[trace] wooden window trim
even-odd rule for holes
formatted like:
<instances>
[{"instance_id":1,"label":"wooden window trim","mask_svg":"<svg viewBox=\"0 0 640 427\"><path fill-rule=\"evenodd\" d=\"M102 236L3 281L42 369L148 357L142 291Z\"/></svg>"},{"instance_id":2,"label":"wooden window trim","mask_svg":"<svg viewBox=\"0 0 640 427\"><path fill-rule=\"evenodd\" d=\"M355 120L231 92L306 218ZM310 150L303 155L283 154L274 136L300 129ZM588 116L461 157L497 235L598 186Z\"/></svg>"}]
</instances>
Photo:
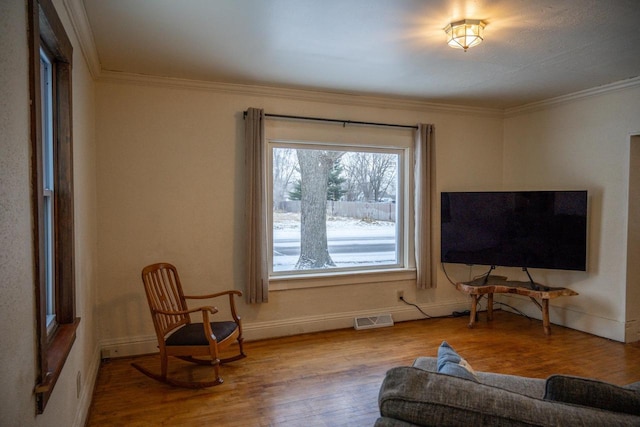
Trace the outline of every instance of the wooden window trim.
<instances>
[{"instance_id":1,"label":"wooden window trim","mask_svg":"<svg viewBox=\"0 0 640 427\"><path fill-rule=\"evenodd\" d=\"M38 372L35 386L37 413L43 412L75 340L77 327L80 319L75 317L75 277L73 183L72 104L71 66L73 49L51 0L28 0L28 28L30 59L30 101L31 106L32 182L34 244L34 261L37 347L37 362ZM57 113L54 118L54 178L56 189L54 201L55 222L54 228L56 308L57 329L47 334L46 315L46 292L44 268L44 247L41 242L44 230L43 218L42 159L42 119L40 84L40 46L45 47L53 56L55 94L54 109Z\"/></svg>"}]
</instances>

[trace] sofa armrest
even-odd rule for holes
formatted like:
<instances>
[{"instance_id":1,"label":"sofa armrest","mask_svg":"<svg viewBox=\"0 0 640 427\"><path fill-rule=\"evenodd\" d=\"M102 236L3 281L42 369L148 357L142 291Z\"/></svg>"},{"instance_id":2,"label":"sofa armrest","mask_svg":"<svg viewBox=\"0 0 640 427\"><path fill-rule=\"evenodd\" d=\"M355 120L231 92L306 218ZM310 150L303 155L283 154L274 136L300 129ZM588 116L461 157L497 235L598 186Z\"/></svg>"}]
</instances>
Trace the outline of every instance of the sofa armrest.
<instances>
[{"instance_id":1,"label":"sofa armrest","mask_svg":"<svg viewBox=\"0 0 640 427\"><path fill-rule=\"evenodd\" d=\"M640 417L640 393L639 391L592 379L565 375L551 375L546 382L546 387L545 400L556 401L597 408L611 411L632 414Z\"/></svg>"},{"instance_id":2,"label":"sofa armrest","mask_svg":"<svg viewBox=\"0 0 640 427\"><path fill-rule=\"evenodd\" d=\"M479 382L483 384L521 394L531 397L542 399L545 393L545 385L546 381L543 379L533 378L497 373L476 371L476 376ZM419 357L414 361L413 366L420 369L431 372L437 372L437 358L433 357Z\"/></svg>"},{"instance_id":3,"label":"sofa armrest","mask_svg":"<svg viewBox=\"0 0 640 427\"><path fill-rule=\"evenodd\" d=\"M437 372L437 357L419 357L415 359L412 366L426 371L433 372Z\"/></svg>"},{"instance_id":4,"label":"sofa armrest","mask_svg":"<svg viewBox=\"0 0 640 427\"><path fill-rule=\"evenodd\" d=\"M387 372L379 394L379 406L382 417L395 419L415 425L426 426L482 425L503 426L536 425L540 426L611 425L638 425L640 417L538 399L498 388L451 376L426 371L413 367L396 367Z\"/></svg>"}]
</instances>

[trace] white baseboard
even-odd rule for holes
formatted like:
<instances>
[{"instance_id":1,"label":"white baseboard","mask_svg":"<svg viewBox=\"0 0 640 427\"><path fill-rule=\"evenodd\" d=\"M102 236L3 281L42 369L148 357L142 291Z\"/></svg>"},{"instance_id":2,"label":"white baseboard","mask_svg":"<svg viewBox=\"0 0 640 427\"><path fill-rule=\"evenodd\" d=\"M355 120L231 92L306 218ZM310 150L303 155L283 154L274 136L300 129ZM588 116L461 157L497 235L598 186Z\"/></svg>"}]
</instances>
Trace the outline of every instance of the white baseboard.
<instances>
[{"instance_id":1,"label":"white baseboard","mask_svg":"<svg viewBox=\"0 0 640 427\"><path fill-rule=\"evenodd\" d=\"M82 388L79 401L78 408L73 424L74 427L85 427L88 416L100 366L100 346L96 345L91 359L91 363L84 382Z\"/></svg>"},{"instance_id":2,"label":"white baseboard","mask_svg":"<svg viewBox=\"0 0 640 427\"><path fill-rule=\"evenodd\" d=\"M364 311L356 311L339 313L327 315L308 316L275 321L250 323L244 325L244 335L247 340L255 340L323 331L352 328L354 318L376 315L380 313L387 313L391 314L394 322L398 322L421 319L425 316L412 306L401 306L399 307L386 307ZM455 302L433 306L420 306L420 308L432 317L446 316L457 310L463 310L468 309L468 304L455 301Z\"/></svg>"},{"instance_id":3,"label":"white baseboard","mask_svg":"<svg viewBox=\"0 0 640 427\"><path fill-rule=\"evenodd\" d=\"M307 316L274 321L252 322L243 321L243 333L245 340L250 341L315 332L349 328L353 328L354 317L370 316L382 313L391 313L394 322L398 322L421 319L425 317L416 307L408 306L386 307L364 311L356 311L322 315ZM147 336L126 337L119 339L105 340L101 341L101 359L156 353L158 349L155 335L145 335ZM448 303L431 306L423 305L419 307L431 317L438 317L450 315L454 311L461 311L469 309L468 302L453 301Z\"/></svg>"},{"instance_id":4,"label":"white baseboard","mask_svg":"<svg viewBox=\"0 0 640 427\"><path fill-rule=\"evenodd\" d=\"M613 319L604 318L570 308L551 305L550 303L549 312L550 321L552 325L551 329L553 332L553 325L559 325L605 338L621 342L625 342L625 324ZM526 298L521 296L506 294L500 294L496 302L505 302L530 317L540 320L542 319L541 311ZM506 311L514 311L507 307L501 307Z\"/></svg>"},{"instance_id":5,"label":"white baseboard","mask_svg":"<svg viewBox=\"0 0 640 427\"><path fill-rule=\"evenodd\" d=\"M155 334L153 335L131 337L127 337L119 339L109 340L103 340L101 343L100 359L105 359L132 356L137 355L157 353L158 351L158 343Z\"/></svg>"}]
</instances>

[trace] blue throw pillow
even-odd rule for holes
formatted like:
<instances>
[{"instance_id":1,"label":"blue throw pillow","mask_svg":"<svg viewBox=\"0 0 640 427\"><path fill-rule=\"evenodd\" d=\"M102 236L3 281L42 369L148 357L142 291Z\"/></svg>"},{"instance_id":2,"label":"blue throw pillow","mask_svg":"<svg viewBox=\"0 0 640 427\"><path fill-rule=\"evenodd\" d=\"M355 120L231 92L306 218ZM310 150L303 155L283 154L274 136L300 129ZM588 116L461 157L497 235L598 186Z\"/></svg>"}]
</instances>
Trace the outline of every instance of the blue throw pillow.
<instances>
[{"instance_id":1,"label":"blue throw pillow","mask_svg":"<svg viewBox=\"0 0 640 427\"><path fill-rule=\"evenodd\" d=\"M477 376L466 360L460 357L458 353L444 340L438 350L437 365L437 372L440 373L470 380L478 382Z\"/></svg>"}]
</instances>

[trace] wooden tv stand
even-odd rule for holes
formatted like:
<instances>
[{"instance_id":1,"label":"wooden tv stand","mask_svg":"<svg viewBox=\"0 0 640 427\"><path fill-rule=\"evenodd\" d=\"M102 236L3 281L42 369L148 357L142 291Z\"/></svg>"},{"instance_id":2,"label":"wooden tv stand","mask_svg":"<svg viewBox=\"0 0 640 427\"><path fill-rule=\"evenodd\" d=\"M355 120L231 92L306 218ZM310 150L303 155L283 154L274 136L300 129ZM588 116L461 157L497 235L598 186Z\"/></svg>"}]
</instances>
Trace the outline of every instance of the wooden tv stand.
<instances>
[{"instance_id":1,"label":"wooden tv stand","mask_svg":"<svg viewBox=\"0 0 640 427\"><path fill-rule=\"evenodd\" d=\"M509 281L504 278L499 276L495 279L492 275L486 283L484 283L484 278L469 282L455 284L458 290L471 296L472 302L468 327L473 329L476 318L478 301L486 294L488 296L487 313L488 320L493 320L493 297L494 293L509 293L527 296L540 308L542 315L543 328L546 335L550 335L549 306L549 300L561 296L571 296L578 295L578 293L568 288L551 288L536 284L534 290L529 282ZM537 300L540 299L541 303Z\"/></svg>"}]
</instances>

